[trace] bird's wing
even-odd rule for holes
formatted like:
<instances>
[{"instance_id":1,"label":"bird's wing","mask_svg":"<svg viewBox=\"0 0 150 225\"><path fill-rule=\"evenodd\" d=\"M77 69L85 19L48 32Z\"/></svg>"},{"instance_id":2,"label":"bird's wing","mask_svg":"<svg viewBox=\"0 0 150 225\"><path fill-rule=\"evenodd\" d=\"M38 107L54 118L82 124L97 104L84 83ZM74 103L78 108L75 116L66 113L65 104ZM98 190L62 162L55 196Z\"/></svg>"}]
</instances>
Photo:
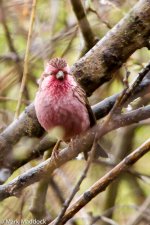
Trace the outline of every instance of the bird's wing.
<instances>
[{"instance_id":1,"label":"bird's wing","mask_svg":"<svg viewBox=\"0 0 150 225\"><path fill-rule=\"evenodd\" d=\"M83 104L84 104L87 109L89 116L90 121L90 125L91 127L95 125L96 124L96 120L95 115L94 115L89 103L88 99L87 99L85 91L83 90L79 84L74 88L74 92L73 93L76 98L78 98L79 101ZM101 145L97 142L96 147L96 155L95 155L97 159L100 156L106 158L108 157L108 155ZM85 159L89 158L88 157L87 152L84 152Z\"/></svg>"},{"instance_id":2,"label":"bird's wing","mask_svg":"<svg viewBox=\"0 0 150 225\"><path fill-rule=\"evenodd\" d=\"M90 121L90 125L91 127L95 125L96 123L96 119L90 106L88 99L87 99L85 91L83 90L79 84L74 88L74 92L73 93L76 98L86 107L88 112Z\"/></svg>"}]
</instances>

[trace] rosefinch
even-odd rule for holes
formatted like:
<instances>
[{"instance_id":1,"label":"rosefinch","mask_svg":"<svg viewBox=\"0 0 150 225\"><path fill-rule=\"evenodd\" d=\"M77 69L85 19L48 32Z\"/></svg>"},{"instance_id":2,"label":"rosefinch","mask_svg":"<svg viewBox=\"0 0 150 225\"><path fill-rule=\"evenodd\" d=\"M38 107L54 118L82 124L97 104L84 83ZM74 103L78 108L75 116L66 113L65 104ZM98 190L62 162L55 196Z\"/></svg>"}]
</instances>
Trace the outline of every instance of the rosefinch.
<instances>
[{"instance_id":1,"label":"rosefinch","mask_svg":"<svg viewBox=\"0 0 150 225\"><path fill-rule=\"evenodd\" d=\"M60 58L56 58L49 61L46 67L44 72L41 77L39 84L39 89L36 95L35 102L35 109L38 120L41 125L46 131L50 132L57 127L62 131L59 139L66 141L68 141L78 135L84 132L94 125L95 125L96 121L89 104L84 91L79 85L76 81L74 77L70 73L70 69L65 60ZM101 156L106 157L108 156L101 148Z\"/></svg>"}]
</instances>

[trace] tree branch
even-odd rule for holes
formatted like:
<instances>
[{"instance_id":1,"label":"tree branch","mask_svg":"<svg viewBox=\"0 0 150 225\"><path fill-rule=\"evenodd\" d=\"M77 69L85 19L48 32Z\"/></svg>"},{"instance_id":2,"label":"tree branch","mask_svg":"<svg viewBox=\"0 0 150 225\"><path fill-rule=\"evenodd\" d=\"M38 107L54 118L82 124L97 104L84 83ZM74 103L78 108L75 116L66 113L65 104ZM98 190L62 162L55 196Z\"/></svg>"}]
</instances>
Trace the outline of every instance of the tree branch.
<instances>
[{"instance_id":1,"label":"tree branch","mask_svg":"<svg viewBox=\"0 0 150 225\"><path fill-rule=\"evenodd\" d=\"M77 0L71 0L71 3L75 14L78 20L79 25L85 42L86 48L89 50L90 49L96 44L97 40L95 37L93 32L87 19L86 14L81 1L80 0L76 1Z\"/></svg>"},{"instance_id":2,"label":"tree branch","mask_svg":"<svg viewBox=\"0 0 150 225\"><path fill-rule=\"evenodd\" d=\"M38 122L35 114L34 105L32 104L26 108L25 112L22 113L18 120L16 120L9 126L3 132L0 136L0 163L1 167L10 167L10 162L9 160L5 160L5 165L3 160L7 158L7 153L11 151L13 145L17 143L20 139L22 136L26 136L33 137L31 136L41 137L44 132ZM115 95L110 97L92 107L97 119L102 118L105 114L106 116L113 106L118 96L117 94ZM150 78L149 80L150 73L148 72L146 77L142 82L134 91L134 95L130 96L128 100L128 102L136 98L137 97L141 96L148 92L149 92L150 84ZM28 159L21 161L16 164L14 162L14 168L17 168L17 166L23 165ZM131 14L132 16L133 12L137 14L141 12L139 8L139 12L137 5L133 10ZM148 9L143 8L143 10L145 9L147 13L144 18L145 22L149 20L147 17L149 7L146 8ZM29 155L29 159L36 157L38 153L34 152L33 155ZM105 70L107 65L107 70L111 69L111 63L105 65ZM141 38L144 33L144 32L148 32L148 28L145 28L145 31L137 38ZM116 39L111 39L111 41L112 47L115 43ZM42 147L42 151L37 147L36 149L41 152L46 151L44 150L47 150ZM123 24L129 22L127 19L123 19ZM96 46L95 47L96 51L100 50L98 45ZM105 47L106 50L108 46L106 41L105 46ZM93 58L95 53L90 53L90 58L93 54ZM89 62L85 61L85 65L89 65ZM118 28L116 29L121 29L120 33L121 35L122 28ZM110 62L114 59L110 58ZM91 68L96 68L94 63L94 65L95 66ZM139 2L145 2L143 0ZM142 7L146 7L146 4ZM107 35L105 39L108 39ZM78 61L79 63L80 65L80 61ZM104 66L103 64L100 65ZM82 84L82 79L81 82Z\"/></svg>"},{"instance_id":3,"label":"tree branch","mask_svg":"<svg viewBox=\"0 0 150 225\"><path fill-rule=\"evenodd\" d=\"M72 71L81 85L85 89L88 96L92 94L92 92L105 82L111 79L114 72L121 67L124 62L128 59L130 55L138 49L144 47L148 46L148 44L150 37L150 6L149 1L145 0L140 0L130 12L114 27L82 58L72 67Z\"/></svg>"},{"instance_id":4,"label":"tree branch","mask_svg":"<svg viewBox=\"0 0 150 225\"><path fill-rule=\"evenodd\" d=\"M97 79L97 77L100 82L99 75L105 75L106 71L113 71L119 68L114 62L113 54L118 57L120 57L119 49L124 56L124 60L128 58L131 53L135 50L145 45L147 39L148 40L150 16L150 4L145 0L141 0L134 8L130 14L120 22L121 25L116 26L107 36L94 47L94 52L90 51L87 55L76 63L73 68L74 72L78 77L79 82L84 86L84 80L85 78L89 79L89 75L85 73L83 75L83 80L82 80L78 70L82 63L82 69L86 68L93 63L91 67L87 69L95 75L93 76L90 75L90 79ZM12 147L21 137L25 135L30 136L41 136L43 133L43 131L37 120L33 104L31 104L21 115L18 120L16 120L1 134L0 139L0 164L2 164L4 158L7 154L6 153L10 151ZM98 119L102 117L108 113L116 101L117 95L115 95L107 99L95 106L95 112ZM137 89L137 93L145 93L149 88L149 79L144 79ZM103 57L97 57L103 53L104 52L111 52L109 60L109 63L104 63ZM95 90L95 86L92 81L88 80L90 81L90 87L92 87L92 90ZM139 17L139 21L143 20L143 23L135 23ZM119 46L118 43L122 43L120 49L116 48ZM86 85L88 93L89 91L88 84ZM129 29L132 25L134 29ZM118 58L116 58L116 62L118 62ZM133 37L130 37L132 32ZM116 46L114 50L113 46ZM136 34L135 31L137 27ZM125 41L122 39L125 38ZM143 29L143 25L145 25ZM129 33L129 37L127 36Z\"/></svg>"},{"instance_id":5,"label":"tree branch","mask_svg":"<svg viewBox=\"0 0 150 225\"><path fill-rule=\"evenodd\" d=\"M10 196L16 196L26 187L38 181L42 178L46 178L46 177L51 175L51 174L54 170L75 157L81 152L87 151L89 150L94 138L95 134L97 134L97 138L98 138L111 131L111 130L131 124L135 122L141 121L143 119L149 118L150 112L150 106L146 106L125 114L119 116L115 119L109 122L107 126L103 130L101 124L97 125L90 130L83 136L74 140L74 146L73 150L69 145L69 147L60 151L59 156L56 160L51 159L51 158L43 162L37 166L32 168L26 172L19 176L9 183L0 186L0 200L2 200Z\"/></svg>"},{"instance_id":6,"label":"tree branch","mask_svg":"<svg viewBox=\"0 0 150 225\"><path fill-rule=\"evenodd\" d=\"M2 164L8 152L10 153L11 150L13 145L17 143L20 139L20 138L24 136L35 137L41 137L44 132L44 131L38 122L37 118L36 117L35 110L33 104L30 104L26 109L20 116L18 119L17 119L6 128L0 135L0 164ZM7 168L7 164L6 162L6 166Z\"/></svg>"},{"instance_id":7,"label":"tree branch","mask_svg":"<svg viewBox=\"0 0 150 225\"><path fill-rule=\"evenodd\" d=\"M31 137L34 136L39 137L43 135L44 131L39 124L36 117L35 113L34 104L30 104L26 109L25 112L22 113L18 120L16 120L9 126L3 132L0 136L0 162L1 168L7 167L10 170L10 174L19 167L23 165L29 161L43 154L43 152L54 145L55 141L51 141L50 139L45 138L42 140L40 142L31 152L28 152L25 158L21 160L14 159L12 155L11 160L8 160L7 154L10 158L12 146L18 142L22 136L27 136ZM93 106L92 105L92 109L97 119L99 119L107 115L115 103L120 93L109 97L100 102ZM149 93L150 87L150 82L149 75L150 77L150 72L148 72L145 77L139 85L134 90L134 95L129 96L128 100L126 104L138 97L140 96L141 97L147 93ZM145 71L146 69L142 70Z\"/></svg>"}]
</instances>

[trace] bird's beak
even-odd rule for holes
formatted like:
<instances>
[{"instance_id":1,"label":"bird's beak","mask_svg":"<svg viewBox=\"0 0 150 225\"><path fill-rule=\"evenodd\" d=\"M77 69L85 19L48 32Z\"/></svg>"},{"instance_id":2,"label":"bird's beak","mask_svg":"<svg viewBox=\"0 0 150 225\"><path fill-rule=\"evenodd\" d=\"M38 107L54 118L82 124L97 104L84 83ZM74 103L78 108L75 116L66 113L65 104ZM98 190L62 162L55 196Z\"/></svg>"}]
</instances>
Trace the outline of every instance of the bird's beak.
<instances>
[{"instance_id":1,"label":"bird's beak","mask_svg":"<svg viewBox=\"0 0 150 225\"><path fill-rule=\"evenodd\" d=\"M59 71L56 75L56 78L59 80L63 80L64 79L64 75L65 75L63 71Z\"/></svg>"}]
</instances>

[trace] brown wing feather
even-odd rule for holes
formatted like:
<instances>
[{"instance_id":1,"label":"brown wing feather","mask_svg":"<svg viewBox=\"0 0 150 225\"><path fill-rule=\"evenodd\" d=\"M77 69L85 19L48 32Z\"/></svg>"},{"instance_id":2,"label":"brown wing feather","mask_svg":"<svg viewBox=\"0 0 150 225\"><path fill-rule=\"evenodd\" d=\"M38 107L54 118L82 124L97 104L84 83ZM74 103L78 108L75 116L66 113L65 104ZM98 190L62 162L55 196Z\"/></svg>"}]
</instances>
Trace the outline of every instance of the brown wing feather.
<instances>
[{"instance_id":1,"label":"brown wing feather","mask_svg":"<svg viewBox=\"0 0 150 225\"><path fill-rule=\"evenodd\" d=\"M83 90L79 84L75 87L74 92L74 96L83 104L84 104L87 109L89 116L90 121L90 125L91 127L95 125L96 124L96 120L95 115L94 115L89 103L87 98L86 95L85 91ZM96 145L96 158L100 156L106 158L108 157L108 154L106 152L98 142ZM87 152L84 152L84 156L87 161L88 156Z\"/></svg>"},{"instance_id":2,"label":"brown wing feather","mask_svg":"<svg viewBox=\"0 0 150 225\"><path fill-rule=\"evenodd\" d=\"M96 119L90 106L88 99L87 99L85 91L83 90L79 84L75 87L74 92L74 96L78 98L78 99L87 109L89 116L90 121L90 125L91 127L95 125L96 123Z\"/></svg>"}]
</instances>

